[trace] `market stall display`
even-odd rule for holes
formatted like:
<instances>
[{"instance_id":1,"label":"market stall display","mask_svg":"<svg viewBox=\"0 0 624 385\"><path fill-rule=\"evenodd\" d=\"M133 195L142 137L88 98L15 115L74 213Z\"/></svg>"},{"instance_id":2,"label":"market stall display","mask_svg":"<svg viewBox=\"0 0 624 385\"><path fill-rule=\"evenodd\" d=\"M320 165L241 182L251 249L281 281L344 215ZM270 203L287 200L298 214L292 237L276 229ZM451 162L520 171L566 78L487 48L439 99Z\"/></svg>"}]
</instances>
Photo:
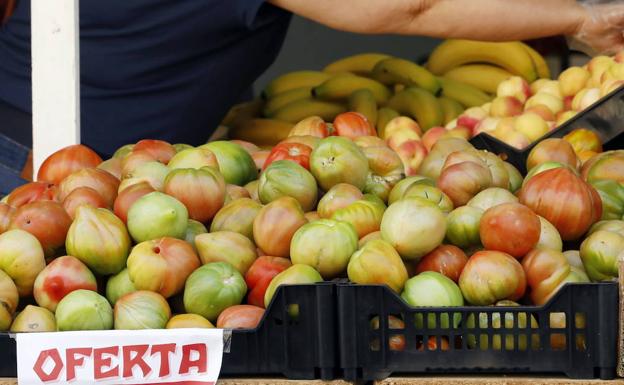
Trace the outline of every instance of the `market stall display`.
<instances>
[{"instance_id":1,"label":"market stall display","mask_svg":"<svg viewBox=\"0 0 624 385\"><path fill-rule=\"evenodd\" d=\"M290 378L315 379L379 380L394 372L416 373L443 372L551 372L578 378L613 378L616 366L617 284L619 258L624 252L624 154L616 140L622 130L614 126L621 91L609 92L622 83L618 56L569 71L583 79L569 86L565 72L558 82L537 78L549 76L541 57L524 44L447 41L432 54L426 67L401 59L375 54L358 55L329 65L325 70L291 73L274 80L263 92L264 99L236 107L226 119L234 139L214 141L197 147L148 139L121 147L112 158L104 160L84 145L73 145L55 152L42 163L35 181L13 190L0 205L0 329L10 332L215 327L233 329L231 352L224 355L222 375L283 375ZM524 153L512 159L478 148L480 134L500 136L506 130L522 140ZM2 335L2 376L14 376L13 342L8 335ZM606 99L598 101L595 89L608 83ZM598 118L603 110L615 111L605 126ZM561 112L559 122L573 119L558 130L554 117ZM549 102L556 99L563 107L555 112Z\"/></svg>"}]
</instances>

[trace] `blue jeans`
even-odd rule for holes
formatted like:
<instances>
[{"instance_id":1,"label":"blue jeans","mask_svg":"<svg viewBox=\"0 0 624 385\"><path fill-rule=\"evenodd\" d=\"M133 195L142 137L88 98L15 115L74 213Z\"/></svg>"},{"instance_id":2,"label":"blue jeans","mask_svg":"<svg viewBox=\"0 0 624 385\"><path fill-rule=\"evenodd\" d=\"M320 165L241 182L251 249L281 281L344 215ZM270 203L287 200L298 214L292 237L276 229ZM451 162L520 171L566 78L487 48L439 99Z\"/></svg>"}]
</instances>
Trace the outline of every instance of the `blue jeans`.
<instances>
[{"instance_id":1,"label":"blue jeans","mask_svg":"<svg viewBox=\"0 0 624 385\"><path fill-rule=\"evenodd\" d=\"M4 102L0 101L0 196L8 195L13 189L28 182L20 177L22 171L27 160L30 149L30 143L24 143L31 138L31 124L30 115L15 109Z\"/></svg>"}]
</instances>

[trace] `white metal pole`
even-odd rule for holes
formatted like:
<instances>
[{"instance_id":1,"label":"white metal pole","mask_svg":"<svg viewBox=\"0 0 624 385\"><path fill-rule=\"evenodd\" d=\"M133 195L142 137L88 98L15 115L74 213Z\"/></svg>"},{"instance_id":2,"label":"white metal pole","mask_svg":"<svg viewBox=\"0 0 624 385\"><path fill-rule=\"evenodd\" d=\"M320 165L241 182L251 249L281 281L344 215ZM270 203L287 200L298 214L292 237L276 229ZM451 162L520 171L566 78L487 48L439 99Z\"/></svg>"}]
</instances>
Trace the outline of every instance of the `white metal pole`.
<instances>
[{"instance_id":1,"label":"white metal pole","mask_svg":"<svg viewBox=\"0 0 624 385\"><path fill-rule=\"evenodd\" d=\"M79 51L79 0L31 0L32 58L32 95L33 129L33 158L35 175L44 159L52 153L63 147L80 142L80 74Z\"/></svg>"}]
</instances>

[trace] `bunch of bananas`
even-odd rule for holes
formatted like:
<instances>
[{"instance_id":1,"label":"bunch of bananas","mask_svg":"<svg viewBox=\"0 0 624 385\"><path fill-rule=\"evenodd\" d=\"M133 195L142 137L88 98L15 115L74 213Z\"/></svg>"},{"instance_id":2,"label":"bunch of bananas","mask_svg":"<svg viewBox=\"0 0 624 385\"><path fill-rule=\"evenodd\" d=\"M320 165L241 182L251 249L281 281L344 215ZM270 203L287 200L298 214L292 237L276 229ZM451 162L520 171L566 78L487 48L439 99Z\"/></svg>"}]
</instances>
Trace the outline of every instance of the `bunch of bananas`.
<instances>
[{"instance_id":1,"label":"bunch of bananas","mask_svg":"<svg viewBox=\"0 0 624 385\"><path fill-rule=\"evenodd\" d=\"M462 40L449 40L444 42L433 51L427 64L423 67L411 61L378 53L365 53L347 57L329 64L321 71L298 71L285 74L272 80L263 91L259 99L234 107L221 124L232 128L229 136L263 145L273 145L286 137L295 122L314 115L330 121L337 115L348 110L363 113L381 132L389 120L397 116L404 115L414 118L424 130L438 126L444 126L458 117L465 109L482 105L491 101L499 83L514 75L523 77L530 82L550 75L544 59L535 51L521 42L493 43Z\"/></svg>"}]
</instances>

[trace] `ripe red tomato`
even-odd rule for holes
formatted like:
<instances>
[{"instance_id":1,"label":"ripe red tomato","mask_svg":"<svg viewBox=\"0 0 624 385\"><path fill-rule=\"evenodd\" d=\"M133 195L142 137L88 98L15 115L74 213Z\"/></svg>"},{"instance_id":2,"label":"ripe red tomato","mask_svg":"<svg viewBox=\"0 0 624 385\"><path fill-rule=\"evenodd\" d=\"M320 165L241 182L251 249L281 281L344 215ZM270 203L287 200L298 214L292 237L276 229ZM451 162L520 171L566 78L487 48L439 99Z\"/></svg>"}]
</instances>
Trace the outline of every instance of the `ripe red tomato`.
<instances>
[{"instance_id":1,"label":"ripe red tomato","mask_svg":"<svg viewBox=\"0 0 624 385\"><path fill-rule=\"evenodd\" d=\"M264 308L264 299L265 293L271 281L276 275L285 270L292 265L289 259L285 258L268 256L262 256L257 258L246 273L245 278L249 290L248 299L249 304Z\"/></svg>"},{"instance_id":2,"label":"ripe red tomato","mask_svg":"<svg viewBox=\"0 0 624 385\"><path fill-rule=\"evenodd\" d=\"M532 177L522 188L519 194L520 202L532 209L535 213L545 218L557 228L563 240L575 240L582 236L592 224L599 220L602 215L602 205L600 197L594 188L579 177L572 171L565 167L544 171Z\"/></svg>"},{"instance_id":3,"label":"ripe red tomato","mask_svg":"<svg viewBox=\"0 0 624 385\"><path fill-rule=\"evenodd\" d=\"M518 203L503 203L486 210L480 221L480 236L483 246L488 250L502 251L517 258L521 258L534 248L540 238L541 226L539 217L527 207Z\"/></svg>"},{"instance_id":4,"label":"ripe red tomato","mask_svg":"<svg viewBox=\"0 0 624 385\"><path fill-rule=\"evenodd\" d=\"M82 205L86 204L96 208L109 208L103 197L95 190L89 187L80 187L73 190L62 202L63 207L71 218L74 219L77 208Z\"/></svg>"},{"instance_id":5,"label":"ripe red tomato","mask_svg":"<svg viewBox=\"0 0 624 385\"><path fill-rule=\"evenodd\" d=\"M6 203L13 207L18 208L23 205L37 201L56 201L58 191L57 186L46 182L31 182L18 187L11 192Z\"/></svg>"},{"instance_id":6,"label":"ripe red tomato","mask_svg":"<svg viewBox=\"0 0 624 385\"><path fill-rule=\"evenodd\" d=\"M290 160L295 162L309 170L309 161L312 148L306 145L298 143L280 143L273 148L263 164L263 170L267 168L272 162L279 160Z\"/></svg>"},{"instance_id":7,"label":"ripe red tomato","mask_svg":"<svg viewBox=\"0 0 624 385\"><path fill-rule=\"evenodd\" d=\"M546 250L536 249L527 254L522 261L522 265L526 275L528 285L531 289L530 296L534 304L539 306L544 304L554 295L570 273L570 265L563 253L553 250Z\"/></svg>"},{"instance_id":8,"label":"ripe red tomato","mask_svg":"<svg viewBox=\"0 0 624 385\"><path fill-rule=\"evenodd\" d=\"M68 214L60 203L53 201L37 201L22 206L13 214L10 224L10 229L21 229L30 233L38 239L46 255L50 256L54 255L54 251L65 244L66 236L72 221Z\"/></svg>"},{"instance_id":9,"label":"ripe red tomato","mask_svg":"<svg viewBox=\"0 0 624 385\"><path fill-rule=\"evenodd\" d=\"M226 329L255 329L259 324L264 314L264 308L251 305L234 305L224 310L219 316L217 320L216 327Z\"/></svg>"},{"instance_id":10,"label":"ripe red tomato","mask_svg":"<svg viewBox=\"0 0 624 385\"><path fill-rule=\"evenodd\" d=\"M416 267L416 273L418 274L427 271L433 271L438 272L446 276L456 282L458 282L462 271L468 260L466 254L459 248L453 245L441 245L421 259Z\"/></svg>"},{"instance_id":11,"label":"ripe red tomato","mask_svg":"<svg viewBox=\"0 0 624 385\"><path fill-rule=\"evenodd\" d=\"M37 181L47 182L57 184L67 176L76 171L85 168L93 168L98 166L102 161L101 157L91 149L83 145L79 144L66 147L50 155L42 164L38 172L37 177Z\"/></svg>"},{"instance_id":12,"label":"ripe red tomato","mask_svg":"<svg viewBox=\"0 0 624 385\"><path fill-rule=\"evenodd\" d=\"M377 136L376 130L371 122L362 114L355 112L348 112L337 115L334 120L333 127L335 132L334 135L347 137L348 138L353 139L360 136Z\"/></svg>"}]
</instances>

